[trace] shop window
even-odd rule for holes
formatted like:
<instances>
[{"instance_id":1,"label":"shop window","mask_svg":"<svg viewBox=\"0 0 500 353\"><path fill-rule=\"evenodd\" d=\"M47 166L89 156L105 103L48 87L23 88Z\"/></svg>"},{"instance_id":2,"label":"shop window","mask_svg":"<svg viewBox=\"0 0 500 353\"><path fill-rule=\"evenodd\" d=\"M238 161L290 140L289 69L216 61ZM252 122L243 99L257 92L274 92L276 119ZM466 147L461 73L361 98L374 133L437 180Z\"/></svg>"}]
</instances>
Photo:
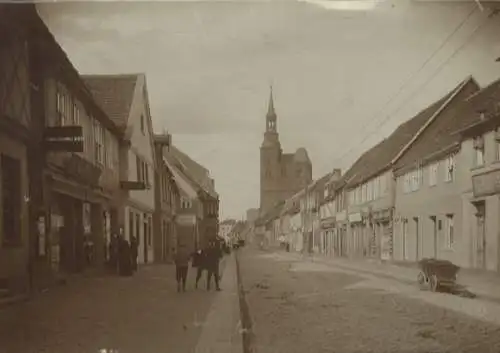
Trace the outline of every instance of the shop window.
<instances>
[{"instance_id":1,"label":"shop window","mask_svg":"<svg viewBox=\"0 0 500 353\"><path fill-rule=\"evenodd\" d=\"M19 160L2 154L1 159L1 165L0 170L1 174L2 218L3 244L7 246L20 245L22 241L21 236L21 204L22 200L21 175L21 163Z\"/></svg>"}]
</instances>

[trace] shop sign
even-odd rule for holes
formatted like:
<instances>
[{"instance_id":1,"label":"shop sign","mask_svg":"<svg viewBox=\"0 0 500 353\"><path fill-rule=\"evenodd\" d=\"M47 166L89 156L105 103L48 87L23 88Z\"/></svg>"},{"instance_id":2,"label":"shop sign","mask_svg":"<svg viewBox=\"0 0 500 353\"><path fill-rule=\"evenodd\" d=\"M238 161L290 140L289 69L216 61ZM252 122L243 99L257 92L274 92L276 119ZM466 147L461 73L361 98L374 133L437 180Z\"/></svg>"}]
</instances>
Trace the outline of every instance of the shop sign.
<instances>
[{"instance_id":1,"label":"shop sign","mask_svg":"<svg viewBox=\"0 0 500 353\"><path fill-rule=\"evenodd\" d=\"M192 215L178 215L176 218L177 223L180 225L192 225L196 224L196 216Z\"/></svg>"},{"instance_id":2,"label":"shop sign","mask_svg":"<svg viewBox=\"0 0 500 353\"><path fill-rule=\"evenodd\" d=\"M46 150L53 152L83 152L83 130L82 126L57 126L53 127L49 127L45 128L44 135L44 143Z\"/></svg>"},{"instance_id":3,"label":"shop sign","mask_svg":"<svg viewBox=\"0 0 500 353\"><path fill-rule=\"evenodd\" d=\"M121 181L120 184L121 189L126 190L145 190L146 188L146 186L144 182L138 181Z\"/></svg>"},{"instance_id":4,"label":"shop sign","mask_svg":"<svg viewBox=\"0 0 500 353\"><path fill-rule=\"evenodd\" d=\"M362 222L362 217L361 213L358 212L358 213L349 214L349 222L351 223Z\"/></svg>"}]
</instances>

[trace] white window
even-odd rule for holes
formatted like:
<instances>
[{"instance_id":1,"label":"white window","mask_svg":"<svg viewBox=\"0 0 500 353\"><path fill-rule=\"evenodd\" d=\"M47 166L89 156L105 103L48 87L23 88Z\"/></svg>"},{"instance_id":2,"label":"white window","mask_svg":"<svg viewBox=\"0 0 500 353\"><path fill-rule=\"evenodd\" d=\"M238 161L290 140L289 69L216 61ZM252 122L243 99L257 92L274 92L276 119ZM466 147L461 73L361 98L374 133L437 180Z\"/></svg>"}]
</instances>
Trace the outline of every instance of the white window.
<instances>
[{"instance_id":1,"label":"white window","mask_svg":"<svg viewBox=\"0 0 500 353\"><path fill-rule=\"evenodd\" d=\"M379 176L374 179L373 188L373 199L375 200L379 198L380 188L380 178Z\"/></svg>"},{"instance_id":2,"label":"white window","mask_svg":"<svg viewBox=\"0 0 500 353\"><path fill-rule=\"evenodd\" d=\"M484 165L484 149L477 148L475 151L475 166L480 166Z\"/></svg>"},{"instance_id":3,"label":"white window","mask_svg":"<svg viewBox=\"0 0 500 353\"><path fill-rule=\"evenodd\" d=\"M453 215L447 215L446 217L445 232L445 246L448 248L452 248L454 244L454 222Z\"/></svg>"},{"instance_id":4,"label":"white window","mask_svg":"<svg viewBox=\"0 0 500 353\"><path fill-rule=\"evenodd\" d=\"M354 190L350 190L352 191L349 191L349 203L350 205L354 205L355 203L355 194Z\"/></svg>"},{"instance_id":5,"label":"white window","mask_svg":"<svg viewBox=\"0 0 500 353\"><path fill-rule=\"evenodd\" d=\"M381 189L380 195L382 196L386 195L387 191L387 176L388 175L384 174L380 176L380 191Z\"/></svg>"},{"instance_id":6,"label":"white window","mask_svg":"<svg viewBox=\"0 0 500 353\"><path fill-rule=\"evenodd\" d=\"M415 170L409 173L410 182L410 186L409 191L413 192L418 190L420 185L420 173L422 173L418 170Z\"/></svg>"},{"instance_id":7,"label":"white window","mask_svg":"<svg viewBox=\"0 0 500 353\"><path fill-rule=\"evenodd\" d=\"M438 175L438 169L439 163L437 162L430 165L429 166L429 186L433 186L437 185Z\"/></svg>"},{"instance_id":8,"label":"white window","mask_svg":"<svg viewBox=\"0 0 500 353\"><path fill-rule=\"evenodd\" d=\"M484 165L485 160L484 159L485 149L483 136L480 136L474 139L474 163L476 167Z\"/></svg>"},{"instance_id":9,"label":"white window","mask_svg":"<svg viewBox=\"0 0 500 353\"><path fill-rule=\"evenodd\" d=\"M411 174L407 173L403 176L403 192L406 193L410 192L410 175Z\"/></svg>"},{"instance_id":10,"label":"white window","mask_svg":"<svg viewBox=\"0 0 500 353\"><path fill-rule=\"evenodd\" d=\"M445 167L445 181L448 182L453 181L454 177L455 169L455 165L454 158L453 156L449 156L446 160Z\"/></svg>"},{"instance_id":11,"label":"white window","mask_svg":"<svg viewBox=\"0 0 500 353\"><path fill-rule=\"evenodd\" d=\"M373 200L373 180L370 180L367 184L367 200L369 201Z\"/></svg>"}]
</instances>

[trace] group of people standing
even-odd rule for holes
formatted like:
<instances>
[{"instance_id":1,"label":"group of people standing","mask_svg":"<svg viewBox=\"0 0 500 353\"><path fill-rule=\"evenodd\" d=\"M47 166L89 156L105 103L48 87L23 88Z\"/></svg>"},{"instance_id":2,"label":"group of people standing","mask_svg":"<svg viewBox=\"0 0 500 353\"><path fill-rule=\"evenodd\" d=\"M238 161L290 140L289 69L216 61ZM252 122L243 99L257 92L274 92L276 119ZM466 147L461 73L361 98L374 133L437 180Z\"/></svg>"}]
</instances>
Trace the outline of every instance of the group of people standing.
<instances>
[{"instance_id":1,"label":"group of people standing","mask_svg":"<svg viewBox=\"0 0 500 353\"><path fill-rule=\"evenodd\" d=\"M222 258L223 254L220 244L217 241L211 240L206 248L198 250L191 254L185 245L180 245L175 254L174 259L176 267L176 272L177 288L178 292L185 292L188 270L190 261L191 261L192 267L197 269L195 284L195 288L198 288L198 283L202 276L204 271L206 271L206 289L210 290L212 279L213 278L217 292L221 290L220 283L221 276L219 270L220 259Z\"/></svg>"},{"instance_id":2,"label":"group of people standing","mask_svg":"<svg viewBox=\"0 0 500 353\"><path fill-rule=\"evenodd\" d=\"M114 234L111 238L108 247L108 263L112 272L116 273L122 276L131 276L137 269L138 247L138 242L136 237L132 235L130 242L121 235Z\"/></svg>"}]
</instances>

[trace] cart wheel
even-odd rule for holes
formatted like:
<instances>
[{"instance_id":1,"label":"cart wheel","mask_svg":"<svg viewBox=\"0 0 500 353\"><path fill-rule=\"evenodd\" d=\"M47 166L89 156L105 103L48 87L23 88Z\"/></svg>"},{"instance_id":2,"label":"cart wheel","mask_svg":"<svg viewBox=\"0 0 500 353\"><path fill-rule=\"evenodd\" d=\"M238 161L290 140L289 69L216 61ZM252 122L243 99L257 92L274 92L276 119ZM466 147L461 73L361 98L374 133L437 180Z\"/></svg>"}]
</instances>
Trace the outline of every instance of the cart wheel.
<instances>
[{"instance_id":1,"label":"cart wheel","mask_svg":"<svg viewBox=\"0 0 500 353\"><path fill-rule=\"evenodd\" d=\"M431 291L434 292L436 292L438 290L439 284L437 276L434 274L432 275L431 275L429 279Z\"/></svg>"},{"instance_id":2,"label":"cart wheel","mask_svg":"<svg viewBox=\"0 0 500 353\"><path fill-rule=\"evenodd\" d=\"M420 287L423 288L426 286L427 282L425 275L423 272L419 272L418 276L417 277L417 281Z\"/></svg>"}]
</instances>

